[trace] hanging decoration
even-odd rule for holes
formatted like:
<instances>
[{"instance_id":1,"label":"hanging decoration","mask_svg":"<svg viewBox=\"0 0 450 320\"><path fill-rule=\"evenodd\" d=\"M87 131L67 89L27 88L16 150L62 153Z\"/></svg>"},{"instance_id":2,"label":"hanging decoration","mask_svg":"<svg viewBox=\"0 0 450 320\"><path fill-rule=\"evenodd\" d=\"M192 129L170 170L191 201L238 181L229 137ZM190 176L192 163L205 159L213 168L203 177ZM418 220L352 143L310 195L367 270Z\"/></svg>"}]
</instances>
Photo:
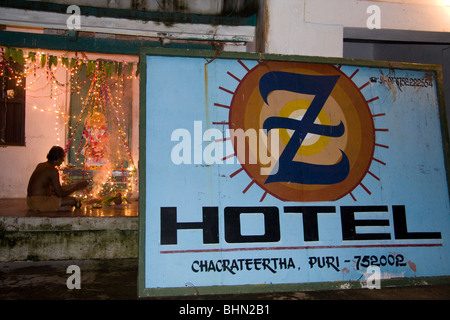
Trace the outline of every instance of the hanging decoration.
<instances>
[{"instance_id":1,"label":"hanging decoration","mask_svg":"<svg viewBox=\"0 0 450 320\"><path fill-rule=\"evenodd\" d=\"M38 66L42 69L46 68L52 80L56 81L59 86L66 86L70 83L62 83L57 81L52 69L52 65L56 67L60 65L71 71L75 71L76 69L80 69L83 65L87 65L86 74L88 76L95 71L95 61L89 60L85 53L81 52L82 53L75 52L75 58L68 58L69 53L64 54L61 56L57 56L29 50L26 58L22 49L20 49L9 47L1 47L0 54L1 59L0 63L1 65L5 64L10 70L14 74L23 76L27 76L30 72L35 72ZM108 77L115 73L120 77L125 66L127 66L129 73L133 68L133 63L129 63L114 61L104 61L100 66ZM25 71L14 70L11 66L10 61L25 67ZM135 74L137 78L139 74L139 68L137 68ZM0 76L3 76L3 67L0 71Z\"/></svg>"},{"instance_id":2,"label":"hanging decoration","mask_svg":"<svg viewBox=\"0 0 450 320\"><path fill-rule=\"evenodd\" d=\"M88 175L92 182L90 191L84 194L86 201L108 205L112 203L111 198L126 198L131 186L130 181L135 174L135 168L125 134L124 134L119 114L123 112L120 97L123 87L112 95L111 90L111 75L107 69L102 68L103 60L87 64L86 68L94 71L88 93L83 101L82 108L76 123L72 130L66 148L76 150L76 162L83 158L83 167L82 174ZM75 137L80 124L84 125L79 143L75 143ZM112 81L116 86L121 82L120 77ZM112 140L114 143L114 153L111 147ZM123 166L126 161L126 167Z\"/></svg>"},{"instance_id":3,"label":"hanging decoration","mask_svg":"<svg viewBox=\"0 0 450 320\"><path fill-rule=\"evenodd\" d=\"M85 159L85 168L92 169L100 167L109 167L110 146L109 145L109 135L106 131L106 116L100 112L96 111L91 115L87 116L84 122L84 129L82 135L85 140L85 144L81 151Z\"/></svg>"}]
</instances>

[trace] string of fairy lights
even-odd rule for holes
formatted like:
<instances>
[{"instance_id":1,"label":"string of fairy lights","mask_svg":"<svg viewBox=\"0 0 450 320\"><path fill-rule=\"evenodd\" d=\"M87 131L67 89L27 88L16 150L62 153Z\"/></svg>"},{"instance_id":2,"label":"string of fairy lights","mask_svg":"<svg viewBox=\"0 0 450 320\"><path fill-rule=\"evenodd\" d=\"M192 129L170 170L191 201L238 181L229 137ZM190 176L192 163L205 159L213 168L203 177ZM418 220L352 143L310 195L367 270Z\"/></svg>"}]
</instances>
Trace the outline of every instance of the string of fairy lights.
<instances>
[{"instance_id":1,"label":"string of fairy lights","mask_svg":"<svg viewBox=\"0 0 450 320\"><path fill-rule=\"evenodd\" d=\"M102 181L101 190L94 193L92 188L77 196L89 200L96 197L109 198L120 195L126 198L127 194L132 191L132 182L136 183L136 170L128 142L127 133L129 126L129 111L124 109L125 82L139 77L134 63L114 61L101 59L93 60L89 59L85 53L79 53L68 52L57 55L42 51L26 51L21 49L5 47L0 47L0 75L3 80L1 85L4 91L6 81L15 81L15 86L24 88L27 98L45 99L46 108L34 104L31 109L37 112L54 114L55 118L55 133L58 144L65 142L65 150L67 154L70 148L75 156L75 161L61 170L62 183L66 183L80 178L88 178L92 179L98 167L86 165L86 159L81 159L80 153L88 143L88 139L76 141L78 129L86 125L86 118L96 113L104 115L109 125L122 143L112 142L114 146L114 167L108 167L107 173ZM65 109L65 100L68 94L77 95L81 103L81 110L79 114L73 114ZM68 132L67 139L61 135L59 129L62 123ZM81 93L85 88L89 88L87 95L83 97ZM61 80L61 74L67 75L65 81Z\"/></svg>"}]
</instances>

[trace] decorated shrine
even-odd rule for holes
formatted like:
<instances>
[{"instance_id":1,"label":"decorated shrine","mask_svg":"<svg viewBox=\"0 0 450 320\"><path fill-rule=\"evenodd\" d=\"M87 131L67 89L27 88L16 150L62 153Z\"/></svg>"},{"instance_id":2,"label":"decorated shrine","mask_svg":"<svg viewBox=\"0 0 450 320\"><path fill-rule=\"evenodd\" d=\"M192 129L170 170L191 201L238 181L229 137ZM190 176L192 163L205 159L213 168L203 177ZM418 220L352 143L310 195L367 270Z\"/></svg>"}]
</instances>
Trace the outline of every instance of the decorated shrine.
<instances>
[{"instance_id":1,"label":"decorated shrine","mask_svg":"<svg viewBox=\"0 0 450 320\"><path fill-rule=\"evenodd\" d=\"M16 87L34 94L33 80L37 81L37 78L45 77L50 88L49 101L56 101L57 97L63 94L70 95L70 110L63 110L54 103L53 108L34 106L35 111L51 112L64 119L65 133L55 129L55 134L65 150L68 160L60 169L62 184L70 184L82 179L87 179L91 182L88 188L73 194L83 201L95 205L108 205L126 203L137 179L135 166L129 144L131 132L131 114L127 93L130 79L138 76L135 65L131 63L100 59L92 60L84 53L67 52L57 56L37 51L27 51L20 49L5 47L0 49L0 75L5 87L6 81L13 82ZM68 76L66 82L61 82L55 75L57 68L64 68ZM8 90L8 94L14 95L14 90ZM24 79L28 79L26 85Z\"/></svg>"}]
</instances>

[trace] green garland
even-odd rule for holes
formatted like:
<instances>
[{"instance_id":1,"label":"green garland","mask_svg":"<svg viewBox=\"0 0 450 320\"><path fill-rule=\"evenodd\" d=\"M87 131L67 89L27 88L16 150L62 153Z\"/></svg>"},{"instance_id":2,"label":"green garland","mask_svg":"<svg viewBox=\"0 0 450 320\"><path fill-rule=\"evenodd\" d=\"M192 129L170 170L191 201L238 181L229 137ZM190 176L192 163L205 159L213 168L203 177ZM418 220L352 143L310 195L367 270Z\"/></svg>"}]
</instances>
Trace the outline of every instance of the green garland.
<instances>
[{"instance_id":1,"label":"green garland","mask_svg":"<svg viewBox=\"0 0 450 320\"><path fill-rule=\"evenodd\" d=\"M99 61L99 68L103 70L108 78L114 73L120 76L123 71L124 63L115 61L103 60L94 61L85 59L75 58L70 59L66 57L61 57L61 63L67 68L71 69L77 66L77 62L79 66L86 65L86 75L88 76L94 72L95 72L95 63ZM11 59L20 65L23 66L25 62L23 50L10 47L5 47L4 54L4 59L7 60ZM58 56L45 54L41 55L40 65L43 69L46 65L50 68L58 65ZM36 52L30 51L27 58L34 62L36 61ZM133 63L125 63L128 69L128 73L131 74L133 67ZM139 76L139 67L138 65L135 76Z\"/></svg>"}]
</instances>

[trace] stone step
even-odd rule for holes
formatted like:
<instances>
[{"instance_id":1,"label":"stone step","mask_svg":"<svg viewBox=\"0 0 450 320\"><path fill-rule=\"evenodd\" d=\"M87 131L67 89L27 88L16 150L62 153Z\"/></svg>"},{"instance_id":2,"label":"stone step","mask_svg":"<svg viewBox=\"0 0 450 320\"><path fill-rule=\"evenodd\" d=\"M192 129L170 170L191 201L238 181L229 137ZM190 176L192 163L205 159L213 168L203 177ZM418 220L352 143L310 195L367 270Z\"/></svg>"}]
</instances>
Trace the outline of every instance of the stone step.
<instances>
[{"instance_id":1,"label":"stone step","mask_svg":"<svg viewBox=\"0 0 450 320\"><path fill-rule=\"evenodd\" d=\"M138 206L137 202L126 206L101 208L94 211L88 208L80 212L70 211L48 214L32 213L11 201L8 208L8 202L2 199L2 208L0 212L0 262L34 260L32 261L51 260L92 259L107 259L138 258L138 237L139 229ZM128 216L120 216L126 208ZM93 216L93 211L98 215Z\"/></svg>"}]
</instances>

